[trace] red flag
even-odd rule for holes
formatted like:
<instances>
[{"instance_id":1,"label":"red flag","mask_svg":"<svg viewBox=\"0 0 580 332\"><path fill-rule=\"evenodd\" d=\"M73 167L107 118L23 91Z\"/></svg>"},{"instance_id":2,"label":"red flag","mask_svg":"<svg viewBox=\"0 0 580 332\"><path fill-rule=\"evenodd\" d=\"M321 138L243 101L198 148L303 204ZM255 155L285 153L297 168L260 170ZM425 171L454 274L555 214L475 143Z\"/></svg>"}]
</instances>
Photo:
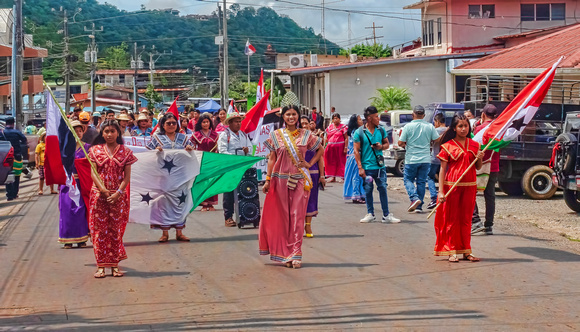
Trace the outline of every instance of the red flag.
<instances>
[{"instance_id":1,"label":"red flag","mask_svg":"<svg viewBox=\"0 0 580 332\"><path fill-rule=\"evenodd\" d=\"M553 81L556 70L563 57L551 67L547 69L524 88L499 116L486 128L483 134L483 143L486 144L492 139L498 140L511 141L518 137L521 132L533 118L536 112L543 101Z\"/></svg>"},{"instance_id":2,"label":"red flag","mask_svg":"<svg viewBox=\"0 0 580 332\"><path fill-rule=\"evenodd\" d=\"M264 95L264 91L263 76L263 68L261 71L261 75L258 83L256 97L256 103L257 103L261 100Z\"/></svg>"},{"instance_id":3,"label":"red flag","mask_svg":"<svg viewBox=\"0 0 580 332\"><path fill-rule=\"evenodd\" d=\"M179 97L176 97L176 98L170 107L167 112L172 113L174 114L177 120L178 126L178 130L179 128L179 122L180 124L179 118L180 120L178 109L176 104ZM158 129L159 123L157 123L157 124L153 129L151 133L151 135Z\"/></svg>"},{"instance_id":4,"label":"red flag","mask_svg":"<svg viewBox=\"0 0 580 332\"><path fill-rule=\"evenodd\" d=\"M249 134L253 132L257 129L260 119L266 112L268 105L268 101L271 89L263 96L263 97L246 115L246 116L242 122L241 129L245 133Z\"/></svg>"}]
</instances>

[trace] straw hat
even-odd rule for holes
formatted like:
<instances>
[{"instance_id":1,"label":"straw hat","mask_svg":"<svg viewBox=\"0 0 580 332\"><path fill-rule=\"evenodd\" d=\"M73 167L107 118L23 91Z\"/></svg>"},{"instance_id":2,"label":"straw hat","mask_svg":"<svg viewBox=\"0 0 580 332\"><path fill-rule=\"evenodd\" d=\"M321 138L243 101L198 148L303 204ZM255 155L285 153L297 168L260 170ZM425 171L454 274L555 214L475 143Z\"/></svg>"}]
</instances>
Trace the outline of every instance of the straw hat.
<instances>
[{"instance_id":1,"label":"straw hat","mask_svg":"<svg viewBox=\"0 0 580 332\"><path fill-rule=\"evenodd\" d=\"M228 125L229 125L232 120L235 119L240 119L242 120L246 117L244 116L246 115L235 112L232 112L234 113L229 114L225 121L225 124Z\"/></svg>"},{"instance_id":2,"label":"straw hat","mask_svg":"<svg viewBox=\"0 0 580 332\"><path fill-rule=\"evenodd\" d=\"M117 120L120 121L129 121L131 120L128 116L127 114L120 114L117 116Z\"/></svg>"},{"instance_id":3,"label":"straw hat","mask_svg":"<svg viewBox=\"0 0 580 332\"><path fill-rule=\"evenodd\" d=\"M144 120L147 121L149 120L148 116L144 113L140 113L137 119L137 122Z\"/></svg>"},{"instance_id":4,"label":"straw hat","mask_svg":"<svg viewBox=\"0 0 580 332\"><path fill-rule=\"evenodd\" d=\"M71 120L71 125L73 128L78 126L82 126L82 123L81 122L77 120L73 120L72 122Z\"/></svg>"}]
</instances>

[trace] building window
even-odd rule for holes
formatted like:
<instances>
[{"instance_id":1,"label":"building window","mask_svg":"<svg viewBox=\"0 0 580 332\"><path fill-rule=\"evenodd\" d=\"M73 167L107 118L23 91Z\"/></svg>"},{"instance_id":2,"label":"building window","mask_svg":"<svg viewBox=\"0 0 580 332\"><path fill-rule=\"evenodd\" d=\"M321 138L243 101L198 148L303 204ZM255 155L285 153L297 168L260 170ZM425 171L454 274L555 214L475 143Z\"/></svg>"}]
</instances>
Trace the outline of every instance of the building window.
<instances>
[{"instance_id":1,"label":"building window","mask_svg":"<svg viewBox=\"0 0 580 332\"><path fill-rule=\"evenodd\" d=\"M565 3L558 3L556 4L521 4L521 21L546 21L565 20Z\"/></svg>"},{"instance_id":2,"label":"building window","mask_svg":"<svg viewBox=\"0 0 580 332\"><path fill-rule=\"evenodd\" d=\"M440 45L442 44L442 18L438 18L437 21L437 44Z\"/></svg>"},{"instance_id":3,"label":"building window","mask_svg":"<svg viewBox=\"0 0 580 332\"><path fill-rule=\"evenodd\" d=\"M423 21L423 46L433 46L434 44L434 20Z\"/></svg>"},{"instance_id":4,"label":"building window","mask_svg":"<svg viewBox=\"0 0 580 332\"><path fill-rule=\"evenodd\" d=\"M495 18L495 5L469 5L469 19L490 18Z\"/></svg>"}]
</instances>

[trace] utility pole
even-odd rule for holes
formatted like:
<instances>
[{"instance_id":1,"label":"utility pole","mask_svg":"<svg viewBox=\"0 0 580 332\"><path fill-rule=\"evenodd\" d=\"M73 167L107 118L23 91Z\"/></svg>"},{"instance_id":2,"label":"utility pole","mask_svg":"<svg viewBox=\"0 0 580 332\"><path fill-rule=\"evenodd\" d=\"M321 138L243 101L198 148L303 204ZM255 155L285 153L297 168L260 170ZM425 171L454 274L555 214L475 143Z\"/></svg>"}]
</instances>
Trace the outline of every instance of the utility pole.
<instances>
[{"instance_id":1,"label":"utility pole","mask_svg":"<svg viewBox=\"0 0 580 332\"><path fill-rule=\"evenodd\" d=\"M227 21L227 13L226 0L223 0L223 54L224 67L223 71L224 87L224 91L223 95L225 100L225 104L222 107L229 102L229 86L228 63L228 44Z\"/></svg>"},{"instance_id":2,"label":"utility pole","mask_svg":"<svg viewBox=\"0 0 580 332\"><path fill-rule=\"evenodd\" d=\"M365 29L372 29L373 31L373 37L371 38L366 38L366 40L372 39L373 41L373 45L377 45L377 39L379 38L383 38L383 36L376 36L376 29L381 29L384 27L382 26L377 26L376 27L375 22L373 22L373 26L371 27L365 27Z\"/></svg>"},{"instance_id":3,"label":"utility pole","mask_svg":"<svg viewBox=\"0 0 580 332\"><path fill-rule=\"evenodd\" d=\"M90 29L84 26L84 31L86 32L90 31L92 33L88 37L92 39L92 42L85 53L85 62L91 63L91 103L92 113L96 112L96 93L95 84L97 64L97 57L98 51L96 41L96 32L100 32L104 31L102 25L99 30L96 30L95 23L92 23L92 28Z\"/></svg>"},{"instance_id":4,"label":"utility pole","mask_svg":"<svg viewBox=\"0 0 580 332\"><path fill-rule=\"evenodd\" d=\"M12 66L11 81L12 93L11 97L12 115L15 119L15 124L17 129L22 129L23 118L22 109L22 92L23 70L22 56L23 54L23 43L22 20L22 0L14 0L13 13L14 18L13 23L12 58Z\"/></svg>"},{"instance_id":5,"label":"utility pole","mask_svg":"<svg viewBox=\"0 0 580 332\"><path fill-rule=\"evenodd\" d=\"M153 77L155 67L155 63L158 61L161 56L168 55L172 55L172 51L171 50L168 54L165 50L163 53L156 52L155 45L152 46L152 50L150 53L150 60L149 64L150 72L150 84L154 86Z\"/></svg>"},{"instance_id":6,"label":"utility pole","mask_svg":"<svg viewBox=\"0 0 580 332\"><path fill-rule=\"evenodd\" d=\"M143 51L140 53L138 53L137 48L137 42L135 42L134 45L134 54L132 58L131 64L131 68L135 70L133 78L134 108L134 113L138 113L138 89L137 84L138 70L143 68L144 67L144 63L141 59L141 55Z\"/></svg>"},{"instance_id":7,"label":"utility pole","mask_svg":"<svg viewBox=\"0 0 580 332\"><path fill-rule=\"evenodd\" d=\"M323 39L324 44L324 48L325 56L327 53L327 47L325 35L325 0L322 0L322 5L321 3L322 11L322 17L321 28L321 32Z\"/></svg>"},{"instance_id":8,"label":"utility pole","mask_svg":"<svg viewBox=\"0 0 580 332\"><path fill-rule=\"evenodd\" d=\"M220 103L222 107L227 109L226 106L228 102L225 98L224 91L225 91L224 86L224 78L223 74L224 70L223 53L223 38L222 19L222 12L219 1L217 5L218 11L218 32L221 37L221 43L216 42L219 46L219 71L220 93Z\"/></svg>"},{"instance_id":9,"label":"utility pole","mask_svg":"<svg viewBox=\"0 0 580 332\"><path fill-rule=\"evenodd\" d=\"M70 58L69 45L68 22L67 11L68 10L64 9L64 40L65 46L64 44L65 64L65 112L67 116L70 111L70 74L71 70L70 67L70 63L71 59Z\"/></svg>"}]
</instances>

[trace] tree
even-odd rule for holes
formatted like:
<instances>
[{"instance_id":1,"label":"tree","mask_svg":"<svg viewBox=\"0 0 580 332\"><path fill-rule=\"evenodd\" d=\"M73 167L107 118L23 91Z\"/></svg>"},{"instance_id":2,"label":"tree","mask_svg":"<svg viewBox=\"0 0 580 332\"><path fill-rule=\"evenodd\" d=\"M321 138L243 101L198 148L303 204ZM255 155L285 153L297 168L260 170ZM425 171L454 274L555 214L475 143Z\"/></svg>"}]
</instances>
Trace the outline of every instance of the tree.
<instances>
[{"instance_id":1,"label":"tree","mask_svg":"<svg viewBox=\"0 0 580 332\"><path fill-rule=\"evenodd\" d=\"M411 109L411 99L412 95L407 88L403 88L391 86L383 89L381 88L377 89L378 97L372 97L368 99L371 100L371 105L377 108L380 112L392 110L405 109Z\"/></svg>"},{"instance_id":2,"label":"tree","mask_svg":"<svg viewBox=\"0 0 580 332\"><path fill-rule=\"evenodd\" d=\"M105 51L105 58L99 60L99 67L105 69L127 69L130 65L130 61L131 57L128 51L128 46L124 41L121 45L108 47Z\"/></svg>"},{"instance_id":3,"label":"tree","mask_svg":"<svg viewBox=\"0 0 580 332\"><path fill-rule=\"evenodd\" d=\"M356 54L359 56L379 58L386 57L390 57L392 54L392 49L388 45L384 45L381 43L376 44L371 44L373 45L365 44L360 44L356 45L349 49L344 50L344 49L340 51L340 55L345 55Z\"/></svg>"},{"instance_id":4,"label":"tree","mask_svg":"<svg viewBox=\"0 0 580 332\"><path fill-rule=\"evenodd\" d=\"M156 103L158 103L162 102L162 96L158 93L155 90L153 85L149 84L148 84L147 88L144 94L145 98L146 98L148 103L147 107L149 110L153 110L155 106Z\"/></svg>"}]
</instances>

